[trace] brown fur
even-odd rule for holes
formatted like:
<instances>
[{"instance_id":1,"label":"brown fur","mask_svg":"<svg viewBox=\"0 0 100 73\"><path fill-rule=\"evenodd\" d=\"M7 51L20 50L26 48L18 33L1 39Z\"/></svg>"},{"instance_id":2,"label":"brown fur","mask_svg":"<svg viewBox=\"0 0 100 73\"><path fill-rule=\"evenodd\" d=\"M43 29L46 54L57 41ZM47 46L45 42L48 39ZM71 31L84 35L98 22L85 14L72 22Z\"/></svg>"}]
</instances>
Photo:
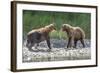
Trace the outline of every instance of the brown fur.
<instances>
[{"instance_id":1,"label":"brown fur","mask_svg":"<svg viewBox=\"0 0 100 73\"><path fill-rule=\"evenodd\" d=\"M62 27L62 31L65 31L67 33L68 37L68 43L67 48L70 47L72 47L72 41L74 41L74 46L76 49L77 41L80 40L84 48L85 46L83 38L84 39L85 38L85 34L83 30L79 27L72 27L71 25L67 24L63 24Z\"/></svg>"},{"instance_id":2,"label":"brown fur","mask_svg":"<svg viewBox=\"0 0 100 73\"><path fill-rule=\"evenodd\" d=\"M37 46L36 45L36 49L37 47L41 41L47 40L46 41L49 48L50 49L51 49L50 38L49 33L53 31L54 29L55 31L55 28L53 24L49 24L51 25L48 25L42 28L36 29L35 29L31 31L27 34L27 40L28 44L27 42L27 47L31 49L32 47L32 45L33 47L35 43Z\"/></svg>"},{"instance_id":3,"label":"brown fur","mask_svg":"<svg viewBox=\"0 0 100 73\"><path fill-rule=\"evenodd\" d=\"M38 29L34 29L27 34L30 34L34 32L47 33L48 35L51 31L55 30L55 28L53 24L49 24L51 25L48 25L44 27Z\"/></svg>"}]
</instances>

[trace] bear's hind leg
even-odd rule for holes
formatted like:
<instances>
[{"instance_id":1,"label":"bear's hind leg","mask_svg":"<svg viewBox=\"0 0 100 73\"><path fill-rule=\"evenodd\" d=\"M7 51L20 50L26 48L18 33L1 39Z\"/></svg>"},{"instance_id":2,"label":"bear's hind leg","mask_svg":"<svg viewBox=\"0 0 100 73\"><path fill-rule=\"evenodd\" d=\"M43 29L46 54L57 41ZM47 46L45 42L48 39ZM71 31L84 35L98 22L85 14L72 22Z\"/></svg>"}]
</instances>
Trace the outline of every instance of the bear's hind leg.
<instances>
[{"instance_id":1,"label":"bear's hind leg","mask_svg":"<svg viewBox=\"0 0 100 73\"><path fill-rule=\"evenodd\" d=\"M85 45L85 44L83 39L80 40L83 46L84 49Z\"/></svg>"}]
</instances>

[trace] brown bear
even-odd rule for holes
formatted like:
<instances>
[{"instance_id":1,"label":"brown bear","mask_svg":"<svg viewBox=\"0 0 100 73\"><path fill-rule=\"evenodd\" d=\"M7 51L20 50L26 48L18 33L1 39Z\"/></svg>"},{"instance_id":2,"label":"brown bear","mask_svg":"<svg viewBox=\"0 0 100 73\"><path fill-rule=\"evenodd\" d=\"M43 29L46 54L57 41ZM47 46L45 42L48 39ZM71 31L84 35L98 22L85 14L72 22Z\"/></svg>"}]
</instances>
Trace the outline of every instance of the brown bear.
<instances>
[{"instance_id":1,"label":"brown bear","mask_svg":"<svg viewBox=\"0 0 100 73\"><path fill-rule=\"evenodd\" d=\"M51 49L50 38L49 33L53 31L54 30L55 30L54 24L49 24L51 25L48 25L42 28L31 30L33 31L28 32L27 37L27 42L26 47L30 48L28 49L32 51L32 47L35 45L37 46L35 47L36 49L38 45L39 47L39 43L45 40L46 40L47 44L49 48L49 51Z\"/></svg>"},{"instance_id":2,"label":"brown bear","mask_svg":"<svg viewBox=\"0 0 100 73\"><path fill-rule=\"evenodd\" d=\"M68 37L68 41L67 48L69 47L73 47L72 46L72 41L74 41L74 46L73 46L75 49L77 45L77 41L80 40L83 46L84 47L85 47L84 38L85 38L85 34L83 30L79 27L74 27L68 24L63 24L61 30L66 32Z\"/></svg>"}]
</instances>

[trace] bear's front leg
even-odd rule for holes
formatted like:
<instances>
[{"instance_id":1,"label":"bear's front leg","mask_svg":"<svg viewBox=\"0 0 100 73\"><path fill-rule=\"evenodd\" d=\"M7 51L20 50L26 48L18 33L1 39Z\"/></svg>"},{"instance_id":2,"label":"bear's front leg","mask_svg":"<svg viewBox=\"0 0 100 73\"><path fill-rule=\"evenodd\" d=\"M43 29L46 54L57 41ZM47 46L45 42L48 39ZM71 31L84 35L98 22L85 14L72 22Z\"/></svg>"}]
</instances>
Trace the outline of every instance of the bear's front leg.
<instances>
[{"instance_id":1,"label":"bear's front leg","mask_svg":"<svg viewBox=\"0 0 100 73\"><path fill-rule=\"evenodd\" d=\"M67 48L71 47L72 45L71 41L72 43L72 39L71 36L68 40Z\"/></svg>"},{"instance_id":2,"label":"bear's front leg","mask_svg":"<svg viewBox=\"0 0 100 73\"><path fill-rule=\"evenodd\" d=\"M35 49L38 49L39 43L36 43L35 45Z\"/></svg>"},{"instance_id":3,"label":"bear's front leg","mask_svg":"<svg viewBox=\"0 0 100 73\"><path fill-rule=\"evenodd\" d=\"M51 50L51 46L50 39L49 37L45 39L47 40L46 41L49 48L49 50Z\"/></svg>"},{"instance_id":4,"label":"bear's front leg","mask_svg":"<svg viewBox=\"0 0 100 73\"><path fill-rule=\"evenodd\" d=\"M74 44L73 48L76 48L77 44L77 41L79 40L75 39L74 40Z\"/></svg>"}]
</instances>

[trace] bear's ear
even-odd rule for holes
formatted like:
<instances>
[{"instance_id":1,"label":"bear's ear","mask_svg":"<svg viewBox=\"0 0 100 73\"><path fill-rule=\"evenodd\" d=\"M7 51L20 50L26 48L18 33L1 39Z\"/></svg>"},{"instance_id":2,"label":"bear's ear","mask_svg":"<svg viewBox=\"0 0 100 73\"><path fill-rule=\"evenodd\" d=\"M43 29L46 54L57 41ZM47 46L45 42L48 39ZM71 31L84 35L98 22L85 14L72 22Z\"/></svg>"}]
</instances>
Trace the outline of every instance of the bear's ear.
<instances>
[{"instance_id":1,"label":"bear's ear","mask_svg":"<svg viewBox=\"0 0 100 73\"><path fill-rule=\"evenodd\" d=\"M54 24L50 24L49 27L49 29L53 30L57 30L56 29Z\"/></svg>"},{"instance_id":2,"label":"bear's ear","mask_svg":"<svg viewBox=\"0 0 100 73\"><path fill-rule=\"evenodd\" d=\"M62 27L66 27L66 24L62 24Z\"/></svg>"},{"instance_id":3,"label":"bear's ear","mask_svg":"<svg viewBox=\"0 0 100 73\"><path fill-rule=\"evenodd\" d=\"M54 28L54 24L50 24L51 28L53 26Z\"/></svg>"},{"instance_id":4,"label":"bear's ear","mask_svg":"<svg viewBox=\"0 0 100 73\"><path fill-rule=\"evenodd\" d=\"M53 28L54 26L54 24L50 24L49 27Z\"/></svg>"},{"instance_id":5,"label":"bear's ear","mask_svg":"<svg viewBox=\"0 0 100 73\"><path fill-rule=\"evenodd\" d=\"M71 28L72 26L68 24L63 24L63 27Z\"/></svg>"}]
</instances>

